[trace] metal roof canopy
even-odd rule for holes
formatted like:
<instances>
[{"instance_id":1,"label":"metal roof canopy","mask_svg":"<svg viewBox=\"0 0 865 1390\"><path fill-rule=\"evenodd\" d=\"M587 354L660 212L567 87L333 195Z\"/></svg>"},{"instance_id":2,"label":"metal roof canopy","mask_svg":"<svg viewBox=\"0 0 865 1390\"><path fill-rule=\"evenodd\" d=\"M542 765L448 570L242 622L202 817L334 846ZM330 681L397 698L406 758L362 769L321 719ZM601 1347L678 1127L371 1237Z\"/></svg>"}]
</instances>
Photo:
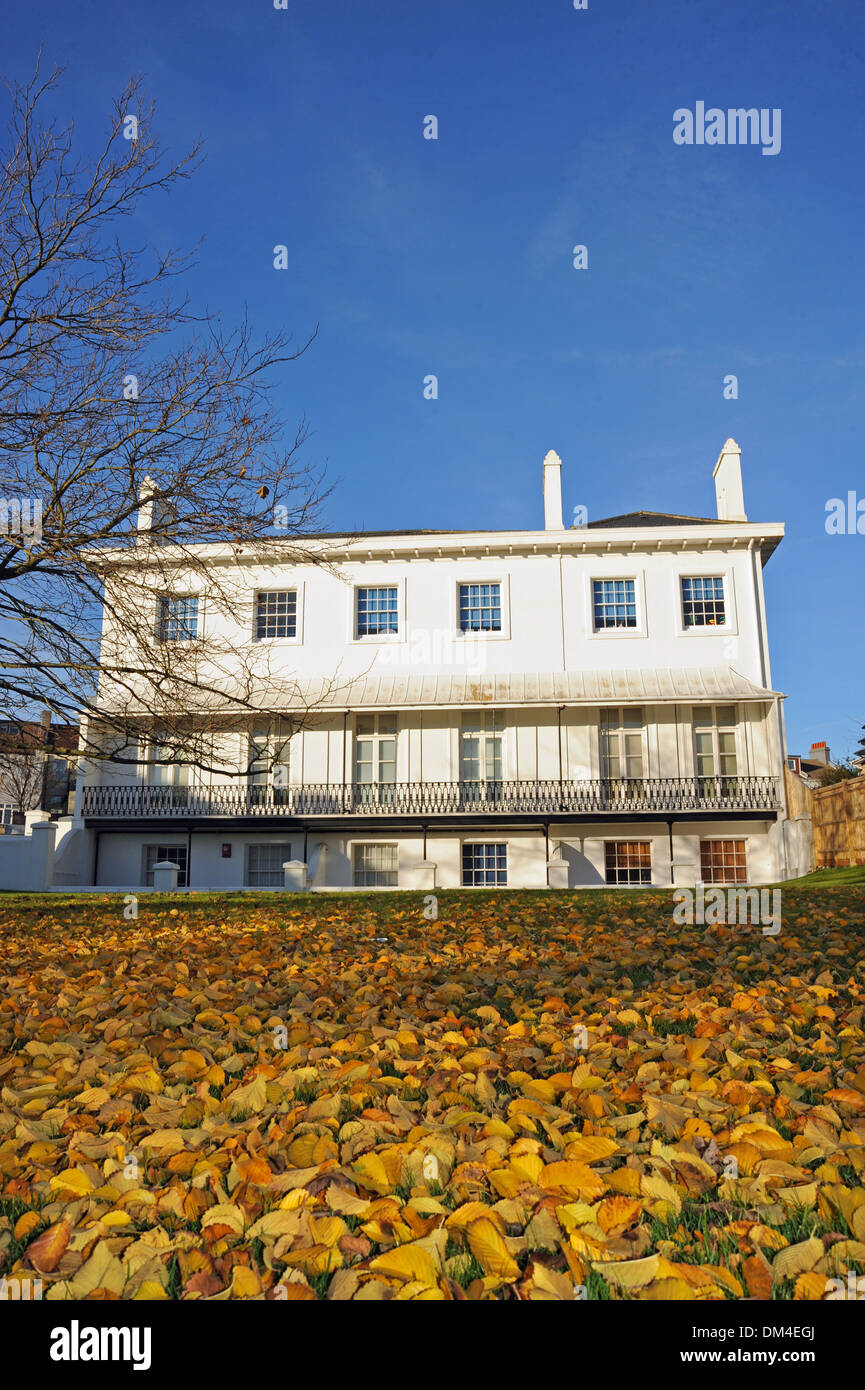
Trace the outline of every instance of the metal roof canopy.
<instances>
[{"instance_id":1,"label":"metal roof canopy","mask_svg":"<svg viewBox=\"0 0 865 1390\"><path fill-rule=\"evenodd\" d=\"M535 672L492 674L391 674L350 679L336 689L327 689L325 681L297 682L282 694L275 688L263 693L261 708L270 710L308 708L337 711L367 708L429 708L433 707L590 705L605 704L652 704L700 702L770 701L781 697L780 692L760 687L731 668L654 668L626 670L585 670L573 672Z\"/></svg>"}]
</instances>

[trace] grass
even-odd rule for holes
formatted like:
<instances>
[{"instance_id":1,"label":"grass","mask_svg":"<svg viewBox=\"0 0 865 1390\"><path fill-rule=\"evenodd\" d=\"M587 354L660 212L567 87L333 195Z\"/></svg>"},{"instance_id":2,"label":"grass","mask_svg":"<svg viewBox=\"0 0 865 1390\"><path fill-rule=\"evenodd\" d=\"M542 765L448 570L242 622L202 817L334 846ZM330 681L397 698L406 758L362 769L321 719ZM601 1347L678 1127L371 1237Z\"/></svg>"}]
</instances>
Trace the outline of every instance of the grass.
<instances>
[{"instance_id":1,"label":"grass","mask_svg":"<svg viewBox=\"0 0 865 1390\"><path fill-rule=\"evenodd\" d=\"M860 984L865 957L865 889L856 870L837 870L796 882L783 893L783 932L771 941L746 928L713 932L675 925L669 891L441 892L438 923L423 919L423 893L178 895L142 898L138 922L121 919L122 900L108 895L5 896L0 911L0 1047L4 1054L0 1188L0 1273L25 1261L27 1247L66 1205L74 1212L76 1255L85 1248L88 1223L114 1200L111 1190L80 1205L57 1195L54 1173L83 1164L100 1185L103 1139L119 1126L132 1153L150 1131L178 1129L205 1165L200 1172L156 1146L146 1151L146 1187L169 1208L164 1215L135 1201L128 1232L109 1236L113 1248L158 1223L195 1240L163 1259L165 1292L180 1299L192 1269L207 1268L228 1288L235 1256L272 1281L284 1271L270 1234L209 1242L202 1234L202 1213L225 1194L253 1219L280 1206L287 1188L239 1172L250 1158L266 1161L275 1180L302 1168L315 1215L326 1213L331 1182L385 1201L374 1217L346 1215L344 1262L364 1283L377 1254L421 1235L432 1216L400 1216L392 1242L386 1227L420 1198L433 1196L449 1214L467 1203L493 1207L509 1186L490 1179L499 1167L523 1173L514 1196L529 1215L551 1188L524 1176L536 1153L546 1174L581 1136L614 1137L614 1152L592 1170L607 1180L631 1159L640 1177L629 1247L682 1267L715 1265L741 1281L749 1246L739 1224L763 1220L789 1245L817 1236L827 1247L854 1234L832 1191L863 1188L863 1108L850 1086L865 1094ZM788 1145L804 1189L817 1182L809 1211L769 1202L743 1160L743 1178L708 1183L689 1159L714 1135L723 1154L737 1123L760 1117L777 1137L758 1161ZM484 1244L459 1237L446 1250L447 1273L473 1299L487 1295ZM444 1185L418 1177L420 1157L434 1134L453 1155ZM518 1299L532 1289L534 1257L514 1244L519 1273L491 1296ZM587 1258L580 1299L639 1298L604 1281ZM306 1289L318 1299L342 1297L344 1284L312 1262ZM656 1168L673 1179L682 1209L655 1195L642 1183ZM231 1098L257 1074L267 1079L267 1101L243 1106ZM540 1258L575 1285L562 1242ZM364 1181L363 1159L382 1154L388 1177ZM41 1222L16 1241L11 1233L24 1211L38 1211ZM796 1284L777 1278L773 1299L796 1297ZM273 1044L274 1020L288 1025L288 1048ZM111 1098L90 1108L85 1094L99 1085ZM585 1020L589 1042L575 1050L575 1025ZM504 1218L509 1240L521 1234L512 1209ZM838 1138L837 1152L823 1154L821 1133ZM568 1195L543 1199L553 1217ZM597 1212L587 1238L601 1239Z\"/></svg>"}]
</instances>

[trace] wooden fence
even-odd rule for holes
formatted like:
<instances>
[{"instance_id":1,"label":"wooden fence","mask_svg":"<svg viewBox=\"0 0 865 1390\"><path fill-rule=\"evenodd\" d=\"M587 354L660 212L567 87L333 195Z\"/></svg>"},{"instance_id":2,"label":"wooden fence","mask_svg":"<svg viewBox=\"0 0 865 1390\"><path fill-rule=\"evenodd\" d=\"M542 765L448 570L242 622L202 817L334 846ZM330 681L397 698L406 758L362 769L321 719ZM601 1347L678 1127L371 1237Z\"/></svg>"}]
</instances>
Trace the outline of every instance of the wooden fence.
<instances>
[{"instance_id":1,"label":"wooden fence","mask_svg":"<svg viewBox=\"0 0 865 1390\"><path fill-rule=\"evenodd\" d=\"M865 865L865 776L860 776L812 791L811 805L815 851L817 867L841 867Z\"/></svg>"}]
</instances>

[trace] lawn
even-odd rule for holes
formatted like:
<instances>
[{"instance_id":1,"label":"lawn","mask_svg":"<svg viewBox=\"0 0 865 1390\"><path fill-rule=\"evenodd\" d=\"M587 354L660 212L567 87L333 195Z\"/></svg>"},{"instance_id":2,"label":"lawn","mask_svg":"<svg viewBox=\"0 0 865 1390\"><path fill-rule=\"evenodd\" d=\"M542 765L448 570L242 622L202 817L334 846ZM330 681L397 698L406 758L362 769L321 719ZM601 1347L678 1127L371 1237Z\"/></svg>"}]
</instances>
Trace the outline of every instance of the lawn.
<instances>
[{"instance_id":1,"label":"lawn","mask_svg":"<svg viewBox=\"0 0 865 1390\"><path fill-rule=\"evenodd\" d=\"M830 1299L865 1270L865 1047L862 986L865 957L865 885L814 880L783 889L783 928L677 926L669 893L444 893L432 904L420 894L140 896L137 919L126 920L123 897L4 896L0 909L0 1276L47 1299Z\"/></svg>"}]
</instances>

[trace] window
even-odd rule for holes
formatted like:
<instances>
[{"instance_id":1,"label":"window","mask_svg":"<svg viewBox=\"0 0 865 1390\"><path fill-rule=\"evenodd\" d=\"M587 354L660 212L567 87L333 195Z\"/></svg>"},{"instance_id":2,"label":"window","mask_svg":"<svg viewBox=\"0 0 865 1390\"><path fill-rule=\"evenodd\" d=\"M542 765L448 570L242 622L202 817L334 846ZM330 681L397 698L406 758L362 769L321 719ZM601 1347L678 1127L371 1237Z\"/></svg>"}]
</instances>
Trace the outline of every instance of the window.
<instances>
[{"instance_id":1,"label":"window","mask_svg":"<svg viewBox=\"0 0 865 1390\"><path fill-rule=\"evenodd\" d=\"M746 846L744 840L727 840L713 839L700 841L701 876L702 882L715 884L728 883L746 883Z\"/></svg>"},{"instance_id":2,"label":"window","mask_svg":"<svg viewBox=\"0 0 865 1390\"><path fill-rule=\"evenodd\" d=\"M259 592L256 596L255 625L255 640L295 638L297 633L297 594L295 590Z\"/></svg>"},{"instance_id":3,"label":"window","mask_svg":"<svg viewBox=\"0 0 865 1390\"><path fill-rule=\"evenodd\" d=\"M462 724L460 746L460 777L462 802L473 804L486 803L500 799L502 791L503 764L502 760L503 740L503 722L501 713L491 711L478 715L465 716Z\"/></svg>"},{"instance_id":4,"label":"window","mask_svg":"<svg viewBox=\"0 0 865 1390\"><path fill-rule=\"evenodd\" d=\"M724 587L723 577L682 577L681 582L682 610L683 625L686 629L694 627L723 626L726 622Z\"/></svg>"},{"instance_id":5,"label":"window","mask_svg":"<svg viewBox=\"0 0 865 1390\"><path fill-rule=\"evenodd\" d=\"M15 808L12 803L4 803L0 805L0 824L7 826L12 824L13 816Z\"/></svg>"},{"instance_id":6,"label":"window","mask_svg":"<svg viewBox=\"0 0 865 1390\"><path fill-rule=\"evenodd\" d=\"M149 786L155 788L171 789L172 800L181 800L185 797L189 782L189 766L177 760L176 751L164 741L164 735L157 731L147 750L147 756L150 761L147 769Z\"/></svg>"},{"instance_id":7,"label":"window","mask_svg":"<svg viewBox=\"0 0 865 1390\"><path fill-rule=\"evenodd\" d=\"M621 628L637 628L635 580L631 579L592 580L594 631Z\"/></svg>"},{"instance_id":8,"label":"window","mask_svg":"<svg viewBox=\"0 0 865 1390\"><path fill-rule=\"evenodd\" d=\"M459 627L462 632L482 632L487 631L498 632L502 631L502 613L500 583L471 583L459 585Z\"/></svg>"},{"instance_id":9,"label":"window","mask_svg":"<svg viewBox=\"0 0 865 1390\"><path fill-rule=\"evenodd\" d=\"M735 777L737 772L736 729L736 706L711 706L704 709L695 709L693 715L695 750L695 768L698 779Z\"/></svg>"},{"instance_id":10,"label":"window","mask_svg":"<svg viewBox=\"0 0 865 1390\"><path fill-rule=\"evenodd\" d=\"M600 729L601 778L617 780L642 778L644 774L643 747L643 710L638 708L617 707L601 711Z\"/></svg>"},{"instance_id":11,"label":"window","mask_svg":"<svg viewBox=\"0 0 865 1390\"><path fill-rule=\"evenodd\" d=\"M505 843L465 843L462 847L462 885L466 887L495 887L507 884L507 848Z\"/></svg>"},{"instance_id":12,"label":"window","mask_svg":"<svg viewBox=\"0 0 865 1390\"><path fill-rule=\"evenodd\" d=\"M398 853L396 844L367 843L353 845L353 883L355 887L396 887L398 880Z\"/></svg>"},{"instance_id":13,"label":"window","mask_svg":"<svg viewBox=\"0 0 865 1390\"><path fill-rule=\"evenodd\" d=\"M606 882L613 885L632 884L651 884L651 850L649 842L626 842L605 842L605 860Z\"/></svg>"},{"instance_id":14,"label":"window","mask_svg":"<svg viewBox=\"0 0 865 1390\"><path fill-rule=\"evenodd\" d=\"M395 715L358 715L356 720L354 777L356 798L362 804L393 804L395 799L397 723Z\"/></svg>"},{"instance_id":15,"label":"window","mask_svg":"<svg viewBox=\"0 0 865 1390\"><path fill-rule=\"evenodd\" d=\"M178 887L188 887L188 870L187 847L176 845L144 845L144 885L150 887L154 887L154 868L157 863L164 862L169 862L177 864L179 869L178 878Z\"/></svg>"},{"instance_id":16,"label":"window","mask_svg":"<svg viewBox=\"0 0 865 1390\"><path fill-rule=\"evenodd\" d=\"M164 642L195 640L198 635L198 598L190 596L163 598L160 603L160 613L159 632L160 640Z\"/></svg>"},{"instance_id":17,"label":"window","mask_svg":"<svg viewBox=\"0 0 865 1390\"><path fill-rule=\"evenodd\" d=\"M398 632L398 588L394 587L364 587L356 589L356 637L360 637Z\"/></svg>"},{"instance_id":18,"label":"window","mask_svg":"<svg viewBox=\"0 0 865 1390\"><path fill-rule=\"evenodd\" d=\"M248 767L247 779L250 805L265 805L269 801L274 805L286 805L289 797L289 761L290 731L279 723L274 724L267 720L256 720L249 738Z\"/></svg>"},{"instance_id":19,"label":"window","mask_svg":"<svg viewBox=\"0 0 865 1390\"><path fill-rule=\"evenodd\" d=\"M245 887L272 887L281 888L284 884L284 875L283 864L291 859L291 847L289 843L251 843L246 846Z\"/></svg>"}]
</instances>

